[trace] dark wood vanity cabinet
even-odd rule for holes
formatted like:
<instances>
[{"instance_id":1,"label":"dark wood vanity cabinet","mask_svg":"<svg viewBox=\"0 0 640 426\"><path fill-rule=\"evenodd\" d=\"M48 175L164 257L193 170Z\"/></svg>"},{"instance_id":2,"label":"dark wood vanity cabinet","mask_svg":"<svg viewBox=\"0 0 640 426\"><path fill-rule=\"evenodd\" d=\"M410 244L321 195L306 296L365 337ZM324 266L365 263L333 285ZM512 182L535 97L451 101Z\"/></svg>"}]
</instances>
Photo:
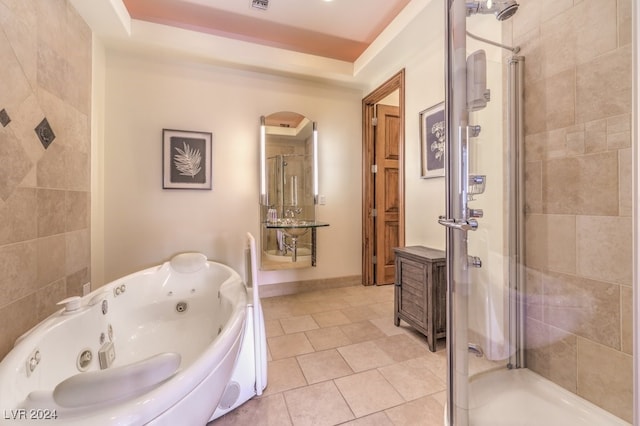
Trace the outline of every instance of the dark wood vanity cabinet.
<instances>
[{"instance_id":1,"label":"dark wood vanity cabinet","mask_svg":"<svg viewBox=\"0 0 640 426\"><path fill-rule=\"evenodd\" d=\"M395 271L394 321L396 326L400 326L400 320L403 320L426 336L430 350L435 352L435 341L446 336L446 260L444 251L420 246L411 246L400 248L395 248Z\"/></svg>"}]
</instances>

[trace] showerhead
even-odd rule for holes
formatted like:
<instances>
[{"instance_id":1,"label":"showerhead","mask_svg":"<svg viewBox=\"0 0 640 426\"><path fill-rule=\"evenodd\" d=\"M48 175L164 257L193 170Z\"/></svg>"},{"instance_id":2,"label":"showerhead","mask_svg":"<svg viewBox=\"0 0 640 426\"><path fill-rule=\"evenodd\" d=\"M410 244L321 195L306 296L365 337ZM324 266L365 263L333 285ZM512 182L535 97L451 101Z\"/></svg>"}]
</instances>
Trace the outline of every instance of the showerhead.
<instances>
[{"instance_id":1,"label":"showerhead","mask_svg":"<svg viewBox=\"0 0 640 426\"><path fill-rule=\"evenodd\" d=\"M494 14L498 20L502 21L510 18L515 14L519 6L520 5L513 0L493 1L491 0L482 0L478 1L466 1L467 15L468 16L475 14Z\"/></svg>"}]
</instances>

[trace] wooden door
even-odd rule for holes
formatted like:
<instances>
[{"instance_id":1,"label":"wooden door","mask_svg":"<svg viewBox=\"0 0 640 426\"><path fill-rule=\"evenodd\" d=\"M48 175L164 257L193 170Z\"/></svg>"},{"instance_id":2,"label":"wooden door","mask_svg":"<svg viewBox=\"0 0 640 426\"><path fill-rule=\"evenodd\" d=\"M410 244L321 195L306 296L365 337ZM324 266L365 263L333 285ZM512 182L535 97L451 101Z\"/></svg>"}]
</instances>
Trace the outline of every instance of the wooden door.
<instances>
[{"instance_id":1,"label":"wooden door","mask_svg":"<svg viewBox=\"0 0 640 426\"><path fill-rule=\"evenodd\" d=\"M382 285L395 283L395 259L394 248L400 246L400 175L399 171L400 149L400 125L399 108L395 106L377 105L377 123L375 131L375 159L377 167L375 178L375 204L376 214L375 218L376 248L376 285Z\"/></svg>"},{"instance_id":2,"label":"wooden door","mask_svg":"<svg viewBox=\"0 0 640 426\"><path fill-rule=\"evenodd\" d=\"M404 122L404 69L393 76L363 99L363 129L363 185L362 224L363 228L362 239L362 285L374 285L393 282L393 246L404 247L404 180L403 176ZM378 117L377 107L386 104L398 105L395 113L387 114L381 113L378 121L380 126L373 126L374 117ZM397 140L397 145L378 147L376 142L381 140ZM377 136L378 131L383 134L396 133L395 137ZM377 162L377 151L385 152L380 157L382 161ZM390 97L396 99L395 103L384 101ZM392 186L392 190L388 193L383 188ZM376 186L381 190L376 197ZM393 166L385 170L386 166L392 166L395 161L395 171Z\"/></svg>"}]
</instances>

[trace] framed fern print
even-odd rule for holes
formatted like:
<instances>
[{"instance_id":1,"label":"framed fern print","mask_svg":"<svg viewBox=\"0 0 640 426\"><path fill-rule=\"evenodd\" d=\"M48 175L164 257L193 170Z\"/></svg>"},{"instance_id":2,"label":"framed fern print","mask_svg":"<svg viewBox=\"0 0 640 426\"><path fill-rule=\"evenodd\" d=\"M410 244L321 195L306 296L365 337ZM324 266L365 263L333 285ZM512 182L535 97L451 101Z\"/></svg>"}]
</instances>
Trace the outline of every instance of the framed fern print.
<instances>
[{"instance_id":1,"label":"framed fern print","mask_svg":"<svg viewBox=\"0 0 640 426\"><path fill-rule=\"evenodd\" d=\"M211 165L212 133L167 129L163 129L163 189L211 189Z\"/></svg>"}]
</instances>

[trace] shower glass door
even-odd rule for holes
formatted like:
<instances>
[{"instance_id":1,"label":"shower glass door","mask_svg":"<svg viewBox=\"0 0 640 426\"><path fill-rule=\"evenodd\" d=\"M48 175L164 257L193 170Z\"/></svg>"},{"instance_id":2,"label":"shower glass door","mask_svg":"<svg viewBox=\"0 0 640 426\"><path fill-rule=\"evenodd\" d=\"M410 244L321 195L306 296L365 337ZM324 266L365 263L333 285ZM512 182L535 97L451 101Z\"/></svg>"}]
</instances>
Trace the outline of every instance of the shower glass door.
<instances>
[{"instance_id":1,"label":"shower glass door","mask_svg":"<svg viewBox=\"0 0 640 426\"><path fill-rule=\"evenodd\" d=\"M620 11L597 11L591 2L575 2L561 10L536 0L498 1L447 0L447 34L447 212L438 222L447 227L448 295L448 384L447 423L454 426L569 425L630 425L633 417L633 313L631 173L631 85L630 46L619 36L608 46L595 43L606 33L624 34L627 25L618 18ZM566 51L581 46L584 51L560 58L556 51ZM591 37L585 26L597 30L590 44L582 46L583 39ZM631 4L630 0L616 2L621 10ZM511 7L504 15L499 9Z\"/></svg>"},{"instance_id":2,"label":"shower glass door","mask_svg":"<svg viewBox=\"0 0 640 426\"><path fill-rule=\"evenodd\" d=\"M517 241L509 238L517 233L518 224L511 212L518 204L517 189L517 164L511 164L512 154L506 134L513 129L505 125L506 94L507 90L503 67L503 49L467 36L467 10L465 1L451 1L451 9L460 13L450 13L449 30L453 35L449 40L449 65L447 109L450 147L447 177L449 189L447 196L447 216L439 222L447 227L447 248L450 286L448 328L450 401L448 408L449 422L457 426L474 424L474 407L486 406L491 395L474 392L472 381L487 372L520 366L517 321L517 293L515 286L518 276ZM501 26L492 15L474 16L476 37L501 41Z\"/></svg>"}]
</instances>

